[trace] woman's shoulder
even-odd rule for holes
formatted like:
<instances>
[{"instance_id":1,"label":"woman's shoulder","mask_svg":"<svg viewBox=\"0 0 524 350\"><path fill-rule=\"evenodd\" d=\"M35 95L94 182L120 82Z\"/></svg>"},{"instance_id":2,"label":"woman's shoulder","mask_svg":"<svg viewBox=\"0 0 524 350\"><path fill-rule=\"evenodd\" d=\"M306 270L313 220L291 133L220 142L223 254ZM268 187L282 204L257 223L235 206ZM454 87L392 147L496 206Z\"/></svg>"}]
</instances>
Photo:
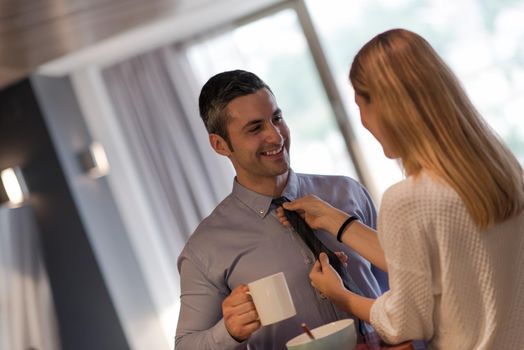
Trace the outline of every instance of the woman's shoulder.
<instances>
[{"instance_id":1,"label":"woman's shoulder","mask_svg":"<svg viewBox=\"0 0 524 350\"><path fill-rule=\"evenodd\" d=\"M423 171L416 175L410 176L387 189L383 196L382 202L382 206L407 207L411 210L415 209L424 210L430 207L434 209L438 206L447 205L453 206L461 203L460 197L453 189L442 180Z\"/></svg>"}]
</instances>

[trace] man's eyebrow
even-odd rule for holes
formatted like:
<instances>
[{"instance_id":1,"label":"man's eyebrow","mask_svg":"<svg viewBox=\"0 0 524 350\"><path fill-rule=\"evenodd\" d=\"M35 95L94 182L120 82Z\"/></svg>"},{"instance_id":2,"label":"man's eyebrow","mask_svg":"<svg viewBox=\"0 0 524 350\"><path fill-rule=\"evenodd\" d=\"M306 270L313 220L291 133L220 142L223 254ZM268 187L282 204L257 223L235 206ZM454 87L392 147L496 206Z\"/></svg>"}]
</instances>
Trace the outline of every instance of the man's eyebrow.
<instances>
[{"instance_id":1,"label":"man's eyebrow","mask_svg":"<svg viewBox=\"0 0 524 350\"><path fill-rule=\"evenodd\" d=\"M282 114L282 110L279 108L278 108L273 112L273 116L277 116Z\"/></svg>"}]
</instances>

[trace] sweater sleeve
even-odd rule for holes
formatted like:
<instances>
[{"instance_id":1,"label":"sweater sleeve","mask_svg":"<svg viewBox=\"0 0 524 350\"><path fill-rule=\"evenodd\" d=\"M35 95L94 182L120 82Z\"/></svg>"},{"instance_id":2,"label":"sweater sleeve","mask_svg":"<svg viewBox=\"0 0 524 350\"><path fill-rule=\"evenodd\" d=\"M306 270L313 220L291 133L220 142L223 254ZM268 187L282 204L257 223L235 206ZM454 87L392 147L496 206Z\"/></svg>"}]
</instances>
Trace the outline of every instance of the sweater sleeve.
<instances>
[{"instance_id":1,"label":"sweater sleeve","mask_svg":"<svg viewBox=\"0 0 524 350\"><path fill-rule=\"evenodd\" d=\"M384 250L389 274L390 290L377 299L371 308L371 323L375 329L386 342L394 344L407 340L418 339L430 339L433 334L433 315L434 301L432 277L430 244L426 237L426 232L429 228L426 218L432 214L424 212L423 200L419 200L407 181L392 187L384 194L379 216L378 228L379 240Z\"/></svg>"}]
</instances>

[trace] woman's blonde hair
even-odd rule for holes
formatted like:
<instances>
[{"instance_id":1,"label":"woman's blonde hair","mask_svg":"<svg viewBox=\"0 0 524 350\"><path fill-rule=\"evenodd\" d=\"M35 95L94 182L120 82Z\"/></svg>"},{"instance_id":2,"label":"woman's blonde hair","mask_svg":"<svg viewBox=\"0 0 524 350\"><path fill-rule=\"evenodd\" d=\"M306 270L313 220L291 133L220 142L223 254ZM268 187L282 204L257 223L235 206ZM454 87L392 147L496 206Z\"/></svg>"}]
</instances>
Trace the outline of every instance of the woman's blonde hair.
<instances>
[{"instance_id":1,"label":"woman's blonde hair","mask_svg":"<svg viewBox=\"0 0 524 350\"><path fill-rule=\"evenodd\" d=\"M382 134L401 159L405 172L409 175L415 175L424 169L442 179L459 194L478 226L484 229L518 214L524 208L524 180L522 168L514 156L487 125L472 104L454 74L425 39L415 33L402 29L393 29L377 35L358 52L351 67L350 79L356 93L375 106Z\"/></svg>"}]
</instances>

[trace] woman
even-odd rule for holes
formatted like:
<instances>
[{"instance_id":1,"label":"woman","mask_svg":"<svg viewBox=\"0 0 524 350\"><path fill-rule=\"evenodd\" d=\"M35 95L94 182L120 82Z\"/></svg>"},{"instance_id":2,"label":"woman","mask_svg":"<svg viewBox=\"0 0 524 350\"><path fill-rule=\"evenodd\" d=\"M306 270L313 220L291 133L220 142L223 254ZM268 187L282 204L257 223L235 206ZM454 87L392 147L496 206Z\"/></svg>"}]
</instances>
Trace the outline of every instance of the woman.
<instances>
[{"instance_id":1,"label":"woman","mask_svg":"<svg viewBox=\"0 0 524 350\"><path fill-rule=\"evenodd\" d=\"M407 30L395 29L380 34L367 43L357 54L351 67L350 76L363 124L381 144L387 157L400 159L407 177L387 190L383 196L378 225L378 240L375 232L312 195L283 205L285 209L298 211L313 228L329 231L377 266L389 272L390 290L376 300L364 298L344 289L339 278L322 253L310 274L313 285L336 303L362 319L369 321L386 342L397 343L411 339L426 339L434 349L524 349L524 343L524 188L523 171L517 160L484 122L454 75L429 44L420 36ZM280 210L281 222L286 222Z\"/></svg>"}]
</instances>

